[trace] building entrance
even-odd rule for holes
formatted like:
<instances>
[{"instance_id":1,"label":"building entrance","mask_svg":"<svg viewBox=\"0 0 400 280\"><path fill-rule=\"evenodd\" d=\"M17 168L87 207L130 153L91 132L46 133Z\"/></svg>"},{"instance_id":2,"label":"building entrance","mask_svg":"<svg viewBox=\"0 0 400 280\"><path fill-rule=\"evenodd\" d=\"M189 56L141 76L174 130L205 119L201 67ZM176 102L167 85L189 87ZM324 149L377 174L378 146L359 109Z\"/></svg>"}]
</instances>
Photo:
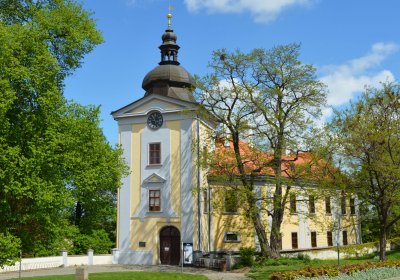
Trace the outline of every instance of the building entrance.
<instances>
[{"instance_id":1,"label":"building entrance","mask_svg":"<svg viewBox=\"0 0 400 280\"><path fill-rule=\"evenodd\" d=\"M160 232L160 258L161 264L168 265L179 265L180 261L180 254L181 250L180 241L180 233L178 229L172 226L168 226L163 228Z\"/></svg>"}]
</instances>

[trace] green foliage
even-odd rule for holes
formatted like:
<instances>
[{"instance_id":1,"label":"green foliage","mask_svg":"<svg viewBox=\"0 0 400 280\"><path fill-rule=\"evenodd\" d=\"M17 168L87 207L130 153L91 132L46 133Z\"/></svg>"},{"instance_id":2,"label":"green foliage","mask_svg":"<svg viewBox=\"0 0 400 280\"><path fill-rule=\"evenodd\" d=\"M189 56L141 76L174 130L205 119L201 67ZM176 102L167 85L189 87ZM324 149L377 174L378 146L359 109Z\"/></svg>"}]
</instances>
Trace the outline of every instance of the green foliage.
<instances>
[{"instance_id":1,"label":"green foliage","mask_svg":"<svg viewBox=\"0 0 400 280\"><path fill-rule=\"evenodd\" d=\"M369 203L365 203L360 205L360 215L362 219L361 223L361 227L362 241L365 242L371 242L377 240L379 240L379 227L376 225L380 223L376 214L376 209L373 209Z\"/></svg>"},{"instance_id":2,"label":"green foliage","mask_svg":"<svg viewBox=\"0 0 400 280\"><path fill-rule=\"evenodd\" d=\"M349 257L354 256L352 257L357 257L367 255L370 250L378 247L379 243L378 241L373 241L375 242L370 242L366 243L356 244L344 246L340 246L340 252L343 253L344 253ZM336 248L333 248L331 249L336 251Z\"/></svg>"},{"instance_id":3,"label":"green foliage","mask_svg":"<svg viewBox=\"0 0 400 280\"><path fill-rule=\"evenodd\" d=\"M239 249L240 257L240 263L241 265L251 267L254 263L254 259L255 249L251 247L242 247Z\"/></svg>"},{"instance_id":4,"label":"green foliage","mask_svg":"<svg viewBox=\"0 0 400 280\"><path fill-rule=\"evenodd\" d=\"M375 213L375 227L379 229L380 247L380 258L385 260L385 247L386 239L395 225L400 219L400 139L399 135L400 127L400 85L396 83L383 83L381 88L366 88L365 92L357 101L347 108L337 113L329 126L331 134L337 145L335 150L343 162L343 171L349 174L347 184L366 204L366 211ZM371 220L370 215L366 217Z\"/></svg>"},{"instance_id":5,"label":"green foliage","mask_svg":"<svg viewBox=\"0 0 400 280\"><path fill-rule=\"evenodd\" d=\"M103 40L89 13L84 10L81 5L71 0L45 0L29 1L0 0L0 186L0 232L9 232L20 239L24 256L37 256L58 254L60 249L71 248L72 240L78 229L83 232L104 228L113 234L110 228L114 228L115 198L120 179L127 170L123 162L120 149L111 147L105 138L99 126L99 108L91 106L83 106L66 100L63 96L63 83L65 78L81 65L84 56Z\"/></svg>"},{"instance_id":6,"label":"green foliage","mask_svg":"<svg viewBox=\"0 0 400 280\"><path fill-rule=\"evenodd\" d=\"M299 165L291 164L296 160L285 157L286 150L292 150L294 155L302 149L310 135L315 117L319 116L326 101L326 87L315 76L316 69L312 65L304 64L299 60L300 44L289 44L274 47L270 49L255 49L248 53L244 53L239 50L232 52L223 49L214 51L210 62L211 74L201 78L197 77L197 99L202 106L199 113L207 119L211 113L215 122L221 124L216 134L217 145L226 140L232 143L231 149L226 149L227 153L213 154L211 159L206 155L205 160L210 166L216 180L223 181L227 179L231 182L236 180L242 186L237 189L240 194L242 211L245 217L253 226L258 238L262 256L279 257L282 223L288 194L291 186L306 178L305 173L311 174L311 168L306 166L299 170ZM254 190L254 179L261 174L271 175L271 184L275 184L274 193L263 201L260 208L254 201L261 201ZM266 233L266 221L261 220L267 212L272 219L272 229ZM244 148L242 138L252 145ZM272 205L274 209L267 209L265 205ZM221 174L223 178L216 178Z\"/></svg>"},{"instance_id":7,"label":"green foliage","mask_svg":"<svg viewBox=\"0 0 400 280\"><path fill-rule=\"evenodd\" d=\"M19 254L21 246L21 241L16 237L8 233L0 233L0 267L2 268L6 265L13 265L19 258Z\"/></svg>"},{"instance_id":8,"label":"green foliage","mask_svg":"<svg viewBox=\"0 0 400 280\"><path fill-rule=\"evenodd\" d=\"M106 231L104 230L93 230L90 235L84 234L79 234L75 236L74 243L74 247L73 254L86 254L88 249L92 249L97 254L105 254L110 253L111 249L112 249L113 243L110 239Z\"/></svg>"},{"instance_id":9,"label":"green foliage","mask_svg":"<svg viewBox=\"0 0 400 280\"><path fill-rule=\"evenodd\" d=\"M304 258L279 258L275 259L267 258L260 256L258 256L255 261L255 267L259 268L266 267L290 266L302 266L307 265L310 261L310 259L304 260Z\"/></svg>"},{"instance_id":10,"label":"green foliage","mask_svg":"<svg viewBox=\"0 0 400 280\"><path fill-rule=\"evenodd\" d=\"M310 263L311 259L310 256L309 256L306 254L299 253L297 256L297 259L301 260L305 263Z\"/></svg>"}]
</instances>

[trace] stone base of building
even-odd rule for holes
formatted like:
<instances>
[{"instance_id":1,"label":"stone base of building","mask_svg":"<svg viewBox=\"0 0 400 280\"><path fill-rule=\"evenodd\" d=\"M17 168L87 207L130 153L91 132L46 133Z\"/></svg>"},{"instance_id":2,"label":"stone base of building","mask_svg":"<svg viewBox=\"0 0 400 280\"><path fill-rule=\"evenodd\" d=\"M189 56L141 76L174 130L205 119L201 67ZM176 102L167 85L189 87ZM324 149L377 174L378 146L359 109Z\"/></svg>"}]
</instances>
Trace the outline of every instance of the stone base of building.
<instances>
[{"instance_id":1,"label":"stone base of building","mask_svg":"<svg viewBox=\"0 0 400 280\"><path fill-rule=\"evenodd\" d=\"M117 250L113 250L113 263L117 264L136 265L153 265L153 253L151 252L141 251L125 250L121 251Z\"/></svg>"}]
</instances>

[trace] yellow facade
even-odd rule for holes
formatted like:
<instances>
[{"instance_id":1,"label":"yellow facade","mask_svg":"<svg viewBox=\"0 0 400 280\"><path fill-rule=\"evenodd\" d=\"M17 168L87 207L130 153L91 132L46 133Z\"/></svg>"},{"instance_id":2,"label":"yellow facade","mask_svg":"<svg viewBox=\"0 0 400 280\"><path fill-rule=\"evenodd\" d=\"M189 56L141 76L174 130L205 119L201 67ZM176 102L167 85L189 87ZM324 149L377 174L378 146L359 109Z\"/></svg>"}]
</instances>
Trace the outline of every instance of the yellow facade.
<instances>
[{"instance_id":1,"label":"yellow facade","mask_svg":"<svg viewBox=\"0 0 400 280\"><path fill-rule=\"evenodd\" d=\"M182 148L182 132L183 122L179 120L165 121L169 139L168 154L168 169L170 189L171 208L177 217L167 218L149 212L143 217L134 216L140 211L143 187L143 174L141 174L143 158L148 156L147 151L143 150L143 145L148 145L144 142L143 135L147 124L131 124L131 172L130 223L130 242L129 249L135 252L151 252L152 264L160 264L160 231L167 226L173 226L181 232L186 229L182 229L182 199L191 201L193 236L193 249L204 252L217 251L237 251L242 247L256 247L256 238L254 227L245 216L244 210L239 207L237 213L229 213L225 211L224 199L225 191L231 187L222 184L216 185L208 182L208 170L203 166L198 170L197 166L201 163L196 154L205 150L212 153L213 145L210 135L211 128L195 118L190 121L191 139L191 148ZM328 248L327 231L335 232L333 214L327 214L325 210L325 203L323 195L315 192L315 188L310 188L311 192L306 189L293 187L291 192L295 192L298 199L298 211L291 214L287 206L281 228L282 238L282 250L287 251L292 250L292 233L297 233L298 243L298 249L311 249L311 232L316 232L316 240L317 248ZM341 218L341 230L347 230L348 244L353 244L357 242L357 216L350 215L348 210ZM190 187L192 191L187 197L182 197L182 171L183 167L182 156L186 153L190 153L191 165ZM260 190L262 197L267 201L273 193L274 186L266 182L257 186ZM307 197L311 194L315 196L315 214L307 214ZM264 225L267 232L270 226L270 222L267 213L263 212ZM233 234L238 236L238 240L230 240L226 237ZM200 146L197 150L198 124L200 135ZM197 181L199 175L200 193L197 188ZM118 193L118 209L121 197ZM200 224L198 218L198 210L200 210ZM262 206L268 208L268 201ZM211 208L211 213L207 204L209 201ZM198 195L200 199L200 204L198 209ZM138 245L145 242L145 247ZM118 229L120 222L118 217Z\"/></svg>"},{"instance_id":2,"label":"yellow facade","mask_svg":"<svg viewBox=\"0 0 400 280\"><path fill-rule=\"evenodd\" d=\"M306 189L302 188L292 188L291 192L296 193L297 201L297 211L294 213L290 213L289 205L286 206L283 221L281 226L282 242L282 251L288 251L293 250L292 245L292 233L297 233L298 250L321 248L328 248L328 232L332 232L332 245L336 247L337 229L337 219L335 224L334 215L333 205L338 202L332 198L332 214L326 213L325 204L325 198L322 191L318 196L315 188ZM214 206L212 232L214 240L213 244L214 250L218 251L223 250L238 251L240 247L256 247L255 234L253 227L244 215L243 210L239 208L237 213L224 213L223 199L225 190L231 187L222 185L212 185L213 193L213 202ZM347 230L347 244L353 244L359 242L357 238L358 233L357 230L358 220L357 215L351 215L347 204L346 214L340 214L340 235L339 239L342 240L342 232ZM239 233L240 241L236 242L227 242L224 235L228 232L234 232ZM315 213L308 213L309 209L309 192L315 199ZM268 196L268 192L273 194L273 187L266 185L261 187L264 199ZM270 226L268 216L264 211L263 219L267 233ZM316 247L312 246L311 232L316 232Z\"/></svg>"},{"instance_id":3,"label":"yellow facade","mask_svg":"<svg viewBox=\"0 0 400 280\"><path fill-rule=\"evenodd\" d=\"M159 264L160 257L159 254L160 250L159 237L161 229L167 226L174 226L181 232L181 223L180 218L173 218L168 220L166 218L153 216L149 215L142 220L136 217L131 217L131 232L130 249L137 252L153 252L152 264ZM181 158L180 160L181 150L180 144L181 134L180 130L181 126L181 121L167 121L166 125L169 131L170 137L170 168L171 196L172 208L179 217L181 214L181 172ZM140 169L141 158L147 154L142 154L141 145L142 134L145 124L134 124L132 127L132 171L132 183L131 210L132 214L138 212L140 205L141 178ZM145 248L139 247L139 242L146 242Z\"/></svg>"},{"instance_id":4,"label":"yellow facade","mask_svg":"<svg viewBox=\"0 0 400 280\"><path fill-rule=\"evenodd\" d=\"M171 187L172 207L175 212L180 216L181 210L180 206L181 196L181 178L180 174L181 166L180 152L181 150L180 141L181 137L180 130L181 124L180 126L180 121L171 121L166 124L170 131L170 165Z\"/></svg>"},{"instance_id":5,"label":"yellow facade","mask_svg":"<svg viewBox=\"0 0 400 280\"><path fill-rule=\"evenodd\" d=\"M140 194L141 182L141 165L140 167L141 159L141 138L142 132L145 126L144 124L133 124L132 127L132 134L131 149L132 153L131 157L133 162L130 164L131 168L132 176L132 184L131 182L132 190L132 194ZM140 197L132 195L130 199L131 201L130 203L131 207L130 211L131 215L139 210L140 202Z\"/></svg>"}]
</instances>

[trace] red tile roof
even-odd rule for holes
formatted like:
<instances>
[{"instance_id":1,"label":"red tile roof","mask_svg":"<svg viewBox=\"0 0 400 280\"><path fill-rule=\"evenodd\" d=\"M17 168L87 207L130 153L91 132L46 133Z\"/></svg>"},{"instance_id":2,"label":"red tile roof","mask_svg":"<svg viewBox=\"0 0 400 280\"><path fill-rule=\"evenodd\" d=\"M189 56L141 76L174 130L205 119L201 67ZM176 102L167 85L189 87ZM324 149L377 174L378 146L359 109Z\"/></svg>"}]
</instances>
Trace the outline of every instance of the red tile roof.
<instances>
[{"instance_id":1,"label":"red tile roof","mask_svg":"<svg viewBox=\"0 0 400 280\"><path fill-rule=\"evenodd\" d=\"M316 158L311 152L300 152L296 154L291 154L284 156L282 164L282 177L299 178L311 180L317 180L323 177L327 178L325 174L328 168L332 171L333 169L324 160ZM258 175L265 175L276 176L272 166L273 154L268 152L261 151L255 147L244 141L239 141L240 153L246 174L250 174L253 172ZM210 171L210 175L218 175L222 174L231 175L239 175L239 170L237 166L233 144L231 141L226 142L219 140L216 143L215 151L213 155L212 163L212 167ZM229 146L224 144L229 142Z\"/></svg>"}]
</instances>

